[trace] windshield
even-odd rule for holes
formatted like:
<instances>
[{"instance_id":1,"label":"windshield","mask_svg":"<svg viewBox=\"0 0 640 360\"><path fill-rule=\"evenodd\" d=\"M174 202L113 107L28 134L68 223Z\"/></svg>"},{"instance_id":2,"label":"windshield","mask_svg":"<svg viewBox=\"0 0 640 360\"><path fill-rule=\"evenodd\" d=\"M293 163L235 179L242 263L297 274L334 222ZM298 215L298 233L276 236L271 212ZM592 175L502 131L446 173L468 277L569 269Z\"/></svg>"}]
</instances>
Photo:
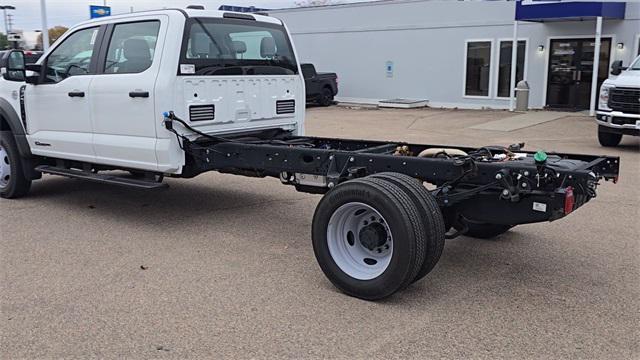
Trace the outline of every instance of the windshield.
<instances>
[{"instance_id":1,"label":"windshield","mask_svg":"<svg viewBox=\"0 0 640 360\"><path fill-rule=\"evenodd\" d=\"M288 36L283 26L262 22L232 19L192 18L186 25L179 70L181 75L292 75L298 73L297 65Z\"/></svg>"},{"instance_id":2,"label":"windshield","mask_svg":"<svg viewBox=\"0 0 640 360\"><path fill-rule=\"evenodd\" d=\"M629 68L629 70L640 70L640 56L635 59L635 60Z\"/></svg>"}]
</instances>

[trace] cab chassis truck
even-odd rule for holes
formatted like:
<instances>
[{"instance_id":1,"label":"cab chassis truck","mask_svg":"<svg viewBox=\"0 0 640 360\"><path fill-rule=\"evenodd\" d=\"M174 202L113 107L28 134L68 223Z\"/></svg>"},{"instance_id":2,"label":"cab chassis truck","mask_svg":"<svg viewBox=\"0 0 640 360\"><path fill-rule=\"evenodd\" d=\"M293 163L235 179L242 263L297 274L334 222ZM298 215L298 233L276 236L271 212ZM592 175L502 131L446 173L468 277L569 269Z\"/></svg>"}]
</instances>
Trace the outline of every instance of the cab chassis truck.
<instances>
[{"instance_id":1,"label":"cab chassis truck","mask_svg":"<svg viewBox=\"0 0 640 360\"><path fill-rule=\"evenodd\" d=\"M274 177L302 192L323 194L312 220L312 242L316 259L328 279L345 294L368 300L378 300L394 294L427 275L437 265L446 240L462 235L480 238L496 237L516 225L557 220L569 214L595 197L600 179L618 181L619 157L525 151L521 145L474 147L312 137L303 135L304 87L293 47L287 59L276 54L273 39L253 41L248 37L281 30L279 53L286 47L287 30L279 20L258 14L251 15L190 9L168 10L116 16L78 25L35 64L20 65L20 51L12 51L2 60L4 65L0 106L2 133L0 145L0 196L11 199L26 195L32 182L44 173L144 189L162 188L164 177L190 178L209 171L256 177ZM48 117L37 111L41 102L63 90L49 87L83 77L70 74L86 65L83 75L95 75L91 82L117 79L94 89L89 85L87 98L111 85L101 99L105 102L119 89L136 80L128 97L123 94L118 101L131 101L117 117L101 118L101 112L90 113L93 128L87 149L78 139L85 133L71 133L76 141L64 157L55 150L66 145L59 121L49 124L54 108L46 108ZM232 105L243 106L234 116L256 115L265 97L273 106L254 123L214 120L223 115L230 96L244 96L244 90L218 96L214 107L202 109L203 97L162 101L162 97L192 85L185 93L190 97L203 93L192 94L194 85L225 78L217 87L236 81L235 86L242 87L241 81L290 84L262 96L236 98ZM85 29L97 29L91 40L95 55L89 61L77 60L80 55L56 58L56 49ZM147 115L153 128L152 135L139 139L127 134L128 127L119 120L142 123ZM126 60L110 60L111 52L102 46L116 36L124 36L122 53ZM150 141L158 163L148 164L131 160L142 156L145 141ZM68 106L85 103L85 92L74 86L69 88ZM156 97L153 114L138 112L128 119L121 119L145 103L148 97ZM242 41L219 37L230 26L236 32L248 29ZM144 74L156 73L155 90L140 89ZM162 62L146 59L149 50L141 51L135 46L155 46L155 54L162 52ZM138 20L145 26L118 31L119 23L131 25ZM127 63L142 53L145 62ZM189 26L203 29L197 37ZM226 131L214 131L215 126L227 126ZM159 164L165 158L177 166ZM230 51L223 62L220 51ZM122 160L114 149L124 149ZM209 20L216 32L207 30ZM253 125L272 122L276 125L260 126ZM260 47L250 55L252 45ZM125 143L136 138L135 146ZM198 122L210 115L209 122Z\"/></svg>"}]
</instances>

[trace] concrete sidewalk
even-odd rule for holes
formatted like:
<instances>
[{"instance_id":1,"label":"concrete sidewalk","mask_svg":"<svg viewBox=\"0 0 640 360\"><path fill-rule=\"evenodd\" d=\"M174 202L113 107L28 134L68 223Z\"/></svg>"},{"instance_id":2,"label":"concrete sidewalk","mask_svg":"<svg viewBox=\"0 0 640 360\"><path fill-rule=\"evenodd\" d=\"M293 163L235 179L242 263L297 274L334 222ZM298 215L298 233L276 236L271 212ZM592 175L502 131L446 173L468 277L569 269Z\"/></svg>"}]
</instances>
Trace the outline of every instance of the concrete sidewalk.
<instances>
[{"instance_id":1,"label":"concrete sidewalk","mask_svg":"<svg viewBox=\"0 0 640 360\"><path fill-rule=\"evenodd\" d=\"M505 118L477 125L471 127L472 129L498 131L508 132L525 128L537 125L571 116L584 116L580 113L572 112L542 111L528 111L530 112L521 113Z\"/></svg>"}]
</instances>

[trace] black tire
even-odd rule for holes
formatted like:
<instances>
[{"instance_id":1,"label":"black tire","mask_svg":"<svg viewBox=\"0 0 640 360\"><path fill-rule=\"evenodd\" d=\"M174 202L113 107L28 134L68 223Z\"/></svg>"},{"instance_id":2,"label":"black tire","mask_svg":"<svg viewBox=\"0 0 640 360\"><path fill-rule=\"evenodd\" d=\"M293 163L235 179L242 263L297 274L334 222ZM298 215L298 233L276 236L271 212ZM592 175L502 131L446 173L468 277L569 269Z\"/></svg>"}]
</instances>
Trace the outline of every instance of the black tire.
<instances>
[{"instance_id":1,"label":"black tire","mask_svg":"<svg viewBox=\"0 0 640 360\"><path fill-rule=\"evenodd\" d=\"M31 180L27 180L24 174L23 163L22 163L15 139L12 133L3 130L0 134L0 147L5 151L0 151L3 155L1 161L10 166L5 170L8 170L6 174L3 174L3 181L0 181L0 197L9 199L14 198L18 198L26 195L29 191L31 184Z\"/></svg>"},{"instance_id":2,"label":"black tire","mask_svg":"<svg viewBox=\"0 0 640 360\"><path fill-rule=\"evenodd\" d=\"M319 97L319 98L318 102L320 106L327 107L333 104L334 100L334 96L333 91L328 87L324 87Z\"/></svg>"},{"instance_id":3,"label":"black tire","mask_svg":"<svg viewBox=\"0 0 640 360\"><path fill-rule=\"evenodd\" d=\"M599 125L598 128L598 139L601 146L608 147L614 147L618 146L621 141L623 135L609 132L603 126Z\"/></svg>"},{"instance_id":4,"label":"black tire","mask_svg":"<svg viewBox=\"0 0 640 360\"><path fill-rule=\"evenodd\" d=\"M349 181L337 186L326 194L318 204L313 218L312 239L315 256L323 272L336 287L348 295L367 300L377 300L387 297L408 286L420 270L424 261L426 241L423 223L420 219L420 214L413 201L406 195L405 191L393 183L380 179L364 178ZM393 236L393 251L388 265L381 274L374 278L366 280L357 279L344 272L336 263L329 249L327 232L332 215L342 206L351 203L363 203L373 208L383 216L388 227Z\"/></svg>"},{"instance_id":5,"label":"black tire","mask_svg":"<svg viewBox=\"0 0 640 360\"><path fill-rule=\"evenodd\" d=\"M515 226L511 225L493 224L482 223L468 222L468 231L463 235L471 237L482 239L489 239L494 238L506 232Z\"/></svg>"},{"instance_id":6,"label":"black tire","mask_svg":"<svg viewBox=\"0 0 640 360\"><path fill-rule=\"evenodd\" d=\"M418 180L404 174L389 172L387 173L381 173L372 175L371 177L385 179L394 183L404 189L406 194L410 196L418 209L426 231L425 260L420 270L412 282L416 282L428 274L437 264L442 254L445 243L445 237L446 229L443 216L435 198L431 194Z\"/></svg>"}]
</instances>

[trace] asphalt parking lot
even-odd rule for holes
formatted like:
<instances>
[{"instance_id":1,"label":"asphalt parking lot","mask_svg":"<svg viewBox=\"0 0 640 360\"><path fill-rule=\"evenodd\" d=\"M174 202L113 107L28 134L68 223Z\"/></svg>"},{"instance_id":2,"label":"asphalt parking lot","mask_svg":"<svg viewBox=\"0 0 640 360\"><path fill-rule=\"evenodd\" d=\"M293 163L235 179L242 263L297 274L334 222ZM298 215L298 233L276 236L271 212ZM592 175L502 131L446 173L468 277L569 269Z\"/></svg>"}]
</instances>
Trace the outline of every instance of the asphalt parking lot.
<instances>
[{"instance_id":1,"label":"asphalt parking lot","mask_svg":"<svg viewBox=\"0 0 640 360\"><path fill-rule=\"evenodd\" d=\"M310 221L319 196L300 193L274 179L256 179L210 173L191 180L168 179L169 189L145 192L48 176L33 184L31 196L20 200L0 200L1 331L0 354L3 359L34 358L331 358L555 358L628 359L640 357L640 155L638 138L626 137L618 149L601 148L598 144L593 119L575 114L535 126L509 132L470 129L475 125L509 116L503 111L426 110L372 110L331 107L308 109L307 130L310 135L399 140L440 144L477 145L527 143L526 148L622 156L620 183L602 183L597 199L558 222L519 226L492 242L463 237L448 241L439 264L429 276L386 301L367 302L346 296L335 290L317 266L310 243Z\"/></svg>"}]
</instances>

